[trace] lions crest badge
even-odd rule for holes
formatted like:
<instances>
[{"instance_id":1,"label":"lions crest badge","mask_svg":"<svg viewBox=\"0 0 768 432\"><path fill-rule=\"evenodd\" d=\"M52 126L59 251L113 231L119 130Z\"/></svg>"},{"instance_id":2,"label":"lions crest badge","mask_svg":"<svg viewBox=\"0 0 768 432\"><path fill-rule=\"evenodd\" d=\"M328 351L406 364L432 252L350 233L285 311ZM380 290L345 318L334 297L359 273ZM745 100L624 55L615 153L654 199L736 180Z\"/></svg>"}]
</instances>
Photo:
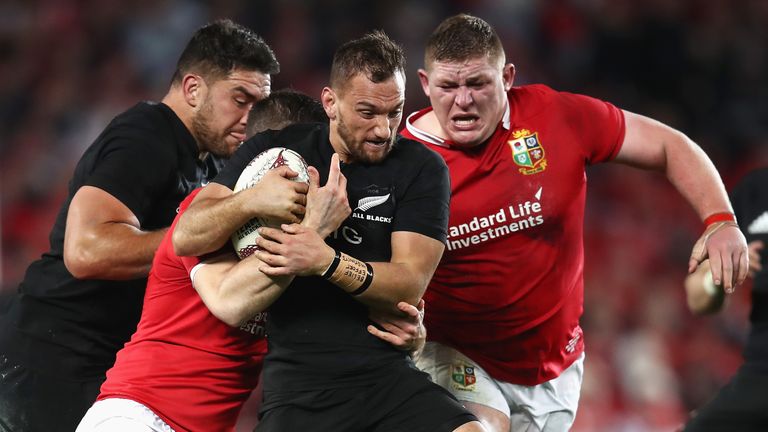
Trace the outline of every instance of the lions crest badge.
<instances>
[{"instance_id":1,"label":"lions crest badge","mask_svg":"<svg viewBox=\"0 0 768 432\"><path fill-rule=\"evenodd\" d=\"M466 391L474 391L477 379L475 374L475 370L473 366L458 363L453 365L452 379L454 389Z\"/></svg>"},{"instance_id":2,"label":"lions crest badge","mask_svg":"<svg viewBox=\"0 0 768 432\"><path fill-rule=\"evenodd\" d=\"M526 129L521 129L512 132L513 139L508 141L511 148L514 161L520 167L519 170L522 174L527 175L535 174L544 171L547 166L547 162L544 149L538 137L538 133L534 132L533 133Z\"/></svg>"}]
</instances>

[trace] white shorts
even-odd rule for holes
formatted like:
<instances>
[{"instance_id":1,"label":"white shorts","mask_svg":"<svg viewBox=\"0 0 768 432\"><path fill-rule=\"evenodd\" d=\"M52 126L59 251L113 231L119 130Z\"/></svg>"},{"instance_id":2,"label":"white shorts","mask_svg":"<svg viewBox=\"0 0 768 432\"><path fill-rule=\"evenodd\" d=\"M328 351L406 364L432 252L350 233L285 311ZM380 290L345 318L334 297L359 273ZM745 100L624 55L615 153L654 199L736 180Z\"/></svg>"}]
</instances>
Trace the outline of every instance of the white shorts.
<instances>
[{"instance_id":1,"label":"white shorts","mask_svg":"<svg viewBox=\"0 0 768 432\"><path fill-rule=\"evenodd\" d=\"M459 400L485 405L500 411L510 418L511 431L530 431L555 432L568 431L574 422L578 404L583 375L584 354L559 376L551 380L535 386L518 385L497 380L492 377L472 360L453 348L442 345L436 342L427 342L423 352L416 363L419 368L430 374L435 382L448 390Z\"/></svg>"},{"instance_id":2,"label":"white shorts","mask_svg":"<svg viewBox=\"0 0 768 432\"><path fill-rule=\"evenodd\" d=\"M174 432L174 429L165 422L150 409L144 405L132 400L120 398L109 398L95 402L82 419L75 432Z\"/></svg>"}]
</instances>

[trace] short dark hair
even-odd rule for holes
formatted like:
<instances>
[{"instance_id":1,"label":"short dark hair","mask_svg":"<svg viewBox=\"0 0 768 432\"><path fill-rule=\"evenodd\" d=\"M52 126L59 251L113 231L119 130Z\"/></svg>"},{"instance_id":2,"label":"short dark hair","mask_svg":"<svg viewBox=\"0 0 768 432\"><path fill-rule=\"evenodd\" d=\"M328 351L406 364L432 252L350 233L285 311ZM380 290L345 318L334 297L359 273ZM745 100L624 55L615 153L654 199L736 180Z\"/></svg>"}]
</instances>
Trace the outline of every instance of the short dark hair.
<instances>
[{"instance_id":1,"label":"short dark hair","mask_svg":"<svg viewBox=\"0 0 768 432\"><path fill-rule=\"evenodd\" d=\"M435 61L460 61L487 56L490 60L505 59L503 47L500 39L490 24L480 18L466 14L459 14L443 20L428 38L425 51L424 64L427 68Z\"/></svg>"},{"instance_id":2,"label":"short dark hair","mask_svg":"<svg viewBox=\"0 0 768 432\"><path fill-rule=\"evenodd\" d=\"M226 76L234 70L241 69L257 71L266 74L275 74L279 72L280 66L272 50L262 38L247 28L227 19L223 19L207 24L196 31L179 58L171 83L175 84L179 83L184 75L191 72L197 73L207 80L216 81Z\"/></svg>"},{"instance_id":3,"label":"short dark hair","mask_svg":"<svg viewBox=\"0 0 768 432\"><path fill-rule=\"evenodd\" d=\"M330 78L330 85L337 90L343 88L347 81L357 74L364 73L372 82L377 83L384 81L392 77L397 73L402 73L405 77L405 58L402 47L390 39L383 31L378 30L367 34L360 38L347 42L337 49L334 55Z\"/></svg>"},{"instance_id":4,"label":"short dark hair","mask_svg":"<svg viewBox=\"0 0 768 432\"><path fill-rule=\"evenodd\" d=\"M328 118L321 103L317 100L297 91L290 89L282 89L272 93L266 98L254 103L249 113L246 128L246 136L250 137L257 133L270 129L278 130L294 123L304 123L327 122Z\"/></svg>"}]
</instances>

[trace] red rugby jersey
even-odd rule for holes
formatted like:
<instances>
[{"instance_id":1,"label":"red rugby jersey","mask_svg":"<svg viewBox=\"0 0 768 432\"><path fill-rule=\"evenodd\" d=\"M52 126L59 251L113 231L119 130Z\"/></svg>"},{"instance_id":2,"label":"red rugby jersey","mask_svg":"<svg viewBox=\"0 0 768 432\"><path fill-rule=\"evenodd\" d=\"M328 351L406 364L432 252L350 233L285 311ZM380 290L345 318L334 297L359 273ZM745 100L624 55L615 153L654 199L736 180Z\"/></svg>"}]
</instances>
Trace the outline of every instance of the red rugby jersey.
<instances>
[{"instance_id":1,"label":"red rugby jersey","mask_svg":"<svg viewBox=\"0 0 768 432\"><path fill-rule=\"evenodd\" d=\"M425 295L428 338L454 347L474 360L496 379L517 384L535 385L555 378L583 353L583 337L579 322L583 307L583 223L586 185L585 166L610 160L619 152L624 136L624 115L619 109L609 103L585 96L554 91L542 84L511 88L508 94L509 105L502 121L488 142L478 148L465 151L452 148L450 142L415 128L412 122L432 110L428 108L409 115L401 135L423 142L443 156L449 166L452 192L447 249Z\"/></svg>"},{"instance_id":2,"label":"red rugby jersey","mask_svg":"<svg viewBox=\"0 0 768 432\"><path fill-rule=\"evenodd\" d=\"M189 272L200 261L196 258L179 257L174 254L171 235L178 219L178 214L155 255L146 290L141 320L131 340L118 352L115 365L109 370L98 400L113 397L127 398L145 404L177 431L202 430L233 431L242 406L257 383L263 357L267 349L264 336L265 313L238 329L227 325L211 314L192 285ZM180 206L180 214L184 211L200 189L188 196Z\"/></svg>"}]
</instances>

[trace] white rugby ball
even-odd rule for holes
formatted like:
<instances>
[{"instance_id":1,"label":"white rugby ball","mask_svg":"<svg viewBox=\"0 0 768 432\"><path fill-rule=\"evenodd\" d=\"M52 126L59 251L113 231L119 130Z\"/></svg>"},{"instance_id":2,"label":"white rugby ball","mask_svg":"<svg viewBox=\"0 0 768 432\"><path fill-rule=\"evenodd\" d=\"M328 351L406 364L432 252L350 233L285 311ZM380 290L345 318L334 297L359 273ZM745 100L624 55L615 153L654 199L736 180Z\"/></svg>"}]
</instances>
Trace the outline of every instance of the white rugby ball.
<instances>
[{"instance_id":1,"label":"white rugby ball","mask_svg":"<svg viewBox=\"0 0 768 432\"><path fill-rule=\"evenodd\" d=\"M255 156L242 172L235 186L234 193L250 188L260 181L269 170L286 165L299 174L291 180L308 183L309 177L307 165L302 156L292 150L281 147L276 147L264 151ZM261 226L279 227L280 222L257 216L246 223L232 234L231 241L239 258L243 259L252 254L258 249L256 241L260 236L257 230Z\"/></svg>"}]
</instances>

